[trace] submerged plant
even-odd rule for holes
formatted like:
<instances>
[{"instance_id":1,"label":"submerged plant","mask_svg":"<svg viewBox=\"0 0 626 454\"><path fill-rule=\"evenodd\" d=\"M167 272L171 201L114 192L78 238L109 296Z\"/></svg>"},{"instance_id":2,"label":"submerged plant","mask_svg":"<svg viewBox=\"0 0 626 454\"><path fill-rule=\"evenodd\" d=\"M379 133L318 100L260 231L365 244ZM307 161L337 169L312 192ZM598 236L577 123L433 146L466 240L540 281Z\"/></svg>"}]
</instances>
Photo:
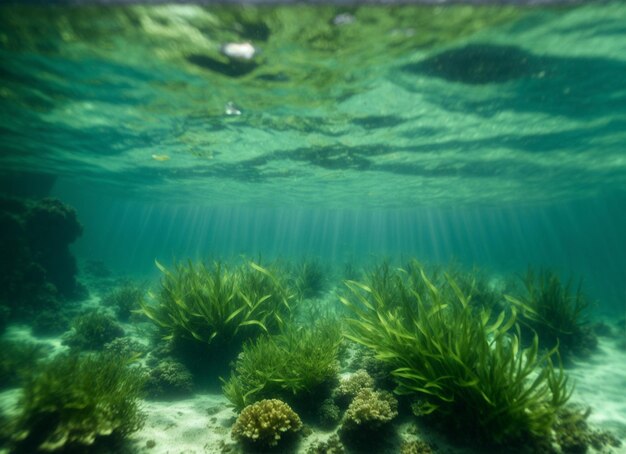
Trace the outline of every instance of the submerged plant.
<instances>
[{"instance_id":1,"label":"submerged plant","mask_svg":"<svg viewBox=\"0 0 626 454\"><path fill-rule=\"evenodd\" d=\"M295 269L295 287L298 293L301 298L312 298L317 297L323 292L326 285L326 274L322 265L319 261L310 259L301 262Z\"/></svg>"},{"instance_id":2,"label":"submerged plant","mask_svg":"<svg viewBox=\"0 0 626 454\"><path fill-rule=\"evenodd\" d=\"M291 296L283 282L269 270L251 262L247 265L231 269L219 262L209 266L202 263L195 264L190 261L176 264L173 270L169 270L157 262L157 266L162 272L160 292L154 297L156 304L142 303L142 310L165 334L167 339L186 339L208 344L218 341L225 342L253 337L259 334L272 332L284 323L284 318L289 316Z\"/></svg>"},{"instance_id":3,"label":"submerged plant","mask_svg":"<svg viewBox=\"0 0 626 454\"><path fill-rule=\"evenodd\" d=\"M95 310L75 317L72 321L72 329L64 338L63 343L73 349L84 350L100 350L104 349L105 345L120 337L124 336L124 330L113 317L104 313Z\"/></svg>"},{"instance_id":4,"label":"submerged plant","mask_svg":"<svg viewBox=\"0 0 626 454\"><path fill-rule=\"evenodd\" d=\"M2 339L0 342L0 391L6 387L18 385L23 376L28 375L32 370L36 368L37 364L45 355L45 350L41 344L24 341L13 341Z\"/></svg>"},{"instance_id":5,"label":"submerged plant","mask_svg":"<svg viewBox=\"0 0 626 454\"><path fill-rule=\"evenodd\" d=\"M486 309L492 311L496 311L501 308L504 298L500 289L496 289L490 282L487 274L478 267L474 267L470 270L466 270L457 265L453 265L445 271L455 282L464 295L470 298L470 301L475 310ZM444 285L443 288L451 290L449 287Z\"/></svg>"},{"instance_id":6,"label":"submerged plant","mask_svg":"<svg viewBox=\"0 0 626 454\"><path fill-rule=\"evenodd\" d=\"M582 280L574 287L571 279L564 284L554 272L547 270L541 270L538 274L529 268L523 280L526 294L518 298L507 295L506 299L520 309L520 321L524 326L537 333L541 346L548 348L558 347L561 354L567 358L571 355L584 353L595 346L597 342L594 334L585 326L587 322L587 315L590 304L582 290Z\"/></svg>"},{"instance_id":7,"label":"submerged plant","mask_svg":"<svg viewBox=\"0 0 626 454\"><path fill-rule=\"evenodd\" d=\"M143 426L144 417L139 408L139 400L144 384L144 376L129 365L127 360L108 354L82 356L72 354L58 356L44 366L35 371L27 378L20 403L21 412L13 429L13 452L28 453L43 451L58 451L87 452L91 446L100 441L119 441Z\"/></svg>"},{"instance_id":8,"label":"submerged plant","mask_svg":"<svg viewBox=\"0 0 626 454\"><path fill-rule=\"evenodd\" d=\"M557 411L570 397L563 368L555 368L551 360L554 349L540 357L537 336L528 348L520 348L519 333L514 330L516 314L502 312L494 319L487 308L477 313L470 305L470 300L450 277L443 279L447 289L437 288L417 264L413 262L412 267L419 272L419 281L400 281L396 274L404 271L386 274L381 279L392 281L395 298L380 292L390 284L376 281L376 291L372 286L350 281L346 283L352 295L341 299L351 310L354 316L349 320L350 332L348 337L376 351L377 357L393 366L392 373L398 383L396 393L410 395L415 398L414 413L419 414L436 413L451 425L460 428L486 442L504 443L526 436L548 437Z\"/></svg>"},{"instance_id":9,"label":"submerged plant","mask_svg":"<svg viewBox=\"0 0 626 454\"><path fill-rule=\"evenodd\" d=\"M280 398L291 402L316 395L320 388L328 387L336 377L338 366L337 358L341 339L341 331L338 322L325 320L310 328L297 329L291 326L279 335L261 337L245 345L237 360L234 372L229 380L224 383L223 392L237 411L249 404L264 398Z\"/></svg>"},{"instance_id":10,"label":"submerged plant","mask_svg":"<svg viewBox=\"0 0 626 454\"><path fill-rule=\"evenodd\" d=\"M109 292L102 297L102 302L105 307L113 308L120 320L127 321L130 317L133 311L139 309L141 301L144 295L144 289L131 281L125 281L122 285Z\"/></svg>"}]
</instances>

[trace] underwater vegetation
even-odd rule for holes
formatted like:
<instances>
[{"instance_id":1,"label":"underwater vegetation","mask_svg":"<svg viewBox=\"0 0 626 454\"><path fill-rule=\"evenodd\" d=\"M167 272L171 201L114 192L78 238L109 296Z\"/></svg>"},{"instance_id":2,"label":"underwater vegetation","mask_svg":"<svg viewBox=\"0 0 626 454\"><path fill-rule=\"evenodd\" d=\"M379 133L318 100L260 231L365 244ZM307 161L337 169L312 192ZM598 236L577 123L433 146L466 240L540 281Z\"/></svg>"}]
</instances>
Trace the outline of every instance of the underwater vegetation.
<instances>
[{"instance_id":1,"label":"underwater vegetation","mask_svg":"<svg viewBox=\"0 0 626 454\"><path fill-rule=\"evenodd\" d=\"M413 262L409 262L404 269L393 267L389 261L386 260L375 265L365 272L363 278L367 283L372 294L377 299L383 300L388 304L393 304L397 306L398 310L407 310L412 311L413 306L412 304L413 296L410 289L421 287L421 282L416 274L416 269ZM341 294L348 297L352 295L351 287L346 287ZM347 282L357 282L348 280ZM339 298L343 301L342 296Z\"/></svg>"},{"instance_id":2,"label":"underwater vegetation","mask_svg":"<svg viewBox=\"0 0 626 454\"><path fill-rule=\"evenodd\" d=\"M86 452L93 446L103 443L117 443L143 426L144 417L139 408L139 399L142 395L145 377L125 359L109 354L87 355L62 354L35 370L26 378L20 403L21 413L12 426L11 452L24 453L59 451Z\"/></svg>"},{"instance_id":3,"label":"underwater vegetation","mask_svg":"<svg viewBox=\"0 0 626 454\"><path fill-rule=\"evenodd\" d=\"M342 272L341 270L343 280L359 280L362 276L362 271L354 262L350 261L346 261L343 265Z\"/></svg>"},{"instance_id":4,"label":"underwater vegetation","mask_svg":"<svg viewBox=\"0 0 626 454\"><path fill-rule=\"evenodd\" d=\"M587 423L587 419L591 413L591 408L583 409L573 406L569 406L559 410L557 421L555 425L555 433L556 439L563 452L572 453L583 453L588 452L590 447L598 451L603 452L607 446L617 448L621 446L622 442L609 432L605 431L592 430Z\"/></svg>"},{"instance_id":5,"label":"underwater vegetation","mask_svg":"<svg viewBox=\"0 0 626 454\"><path fill-rule=\"evenodd\" d=\"M286 284L269 270L252 262L232 269L220 262L215 262L212 266L201 263L177 263L172 272L157 262L158 266L162 273L161 288L156 298L156 304L142 303L142 310L161 330L168 339L175 340L179 338L195 341L208 345L216 342L227 343L238 340L242 341L260 334L274 331L283 324L292 309L289 302L292 297L288 292Z\"/></svg>"},{"instance_id":6,"label":"underwater vegetation","mask_svg":"<svg viewBox=\"0 0 626 454\"><path fill-rule=\"evenodd\" d=\"M486 443L502 443L518 441L525 437L544 438L549 436L558 410L568 401L571 392L562 368L555 368L551 359L555 353L554 349L539 355L539 339L535 336L530 346L521 349L519 332L515 329L516 312L501 312L493 319L489 310L474 311L470 304L470 298L461 291L453 279L447 276L443 282L451 291L436 287L418 264L414 262L412 268L419 271L420 280L408 280L401 277L408 272L404 270L369 275L378 279L371 283L346 282L352 296L340 298L353 314L349 321L349 338L374 350L377 358L393 366L392 374L397 382L396 392L414 398L413 411L418 415L432 415L439 418L451 429L463 429L463 434ZM379 288L391 288L399 298L393 299L379 293Z\"/></svg>"},{"instance_id":7,"label":"underwater vegetation","mask_svg":"<svg viewBox=\"0 0 626 454\"><path fill-rule=\"evenodd\" d=\"M68 330L70 326L70 319L66 313L62 311L49 308L46 308L36 313L30 322L32 334L38 336L53 336L61 334Z\"/></svg>"},{"instance_id":8,"label":"underwater vegetation","mask_svg":"<svg viewBox=\"0 0 626 454\"><path fill-rule=\"evenodd\" d=\"M0 390L10 386L16 386L27 372L33 369L36 365L46 354L45 350L41 344L30 342L0 339Z\"/></svg>"},{"instance_id":9,"label":"underwater vegetation","mask_svg":"<svg viewBox=\"0 0 626 454\"><path fill-rule=\"evenodd\" d=\"M325 394L329 394L332 385L338 373L338 354L342 339L341 324L332 320L324 320L311 327L301 327L289 326L280 334L269 336L262 336L245 344L242 352L238 357L232 374L229 380L224 382L223 391L225 395L237 411L241 411L245 406L262 399L277 398L290 403L294 406L319 406Z\"/></svg>"},{"instance_id":10,"label":"underwater vegetation","mask_svg":"<svg viewBox=\"0 0 626 454\"><path fill-rule=\"evenodd\" d=\"M150 398L161 398L184 397L192 394L194 387L194 383L193 376L183 363L172 360L163 360L150 369L146 384L147 393Z\"/></svg>"},{"instance_id":11,"label":"underwater vegetation","mask_svg":"<svg viewBox=\"0 0 626 454\"><path fill-rule=\"evenodd\" d=\"M0 305L4 317L12 319L27 319L41 310L46 308L57 310L63 300L81 297L85 289L76 281L77 265L69 247L82 233L82 227L73 208L56 199L48 198L33 200L0 196Z\"/></svg>"},{"instance_id":12,"label":"underwater vegetation","mask_svg":"<svg viewBox=\"0 0 626 454\"><path fill-rule=\"evenodd\" d=\"M157 289L145 301L139 285L111 282L112 291L100 300L101 309L77 314L63 340L70 350L46 361L40 346L0 342L1 386L24 386L17 416L0 421L0 439L15 453L49 451L72 452L122 452L124 438L142 426L144 417L139 407L142 398L157 400L194 399L194 393L221 379L222 391L239 418L231 420L235 448L223 444L223 449L259 452L295 452L300 431L327 430L335 435L326 442L311 443L307 452L432 452L433 448L422 440L407 440L401 429L411 411L421 422L443 430L454 440L475 444L492 452L518 448L546 452L558 444L563 451L599 446L616 446L619 441L606 432L596 432L585 423L587 413L566 406L572 390L560 363L559 350L563 341L545 341L524 311L532 307L525 298L502 297L506 285L477 269L465 270L457 266L425 268L414 259L400 268L385 260L364 273L362 282L346 281L336 300L303 298L294 279L300 266L241 264L183 262L167 269L158 263L162 275ZM572 312L584 307L575 286L534 278L535 288L552 287L553 300L568 301ZM118 320L139 300L139 309L130 317L126 338ZM139 313L147 315L151 322L139 323ZM176 350L175 342L185 342Z\"/></svg>"},{"instance_id":13,"label":"underwater vegetation","mask_svg":"<svg viewBox=\"0 0 626 454\"><path fill-rule=\"evenodd\" d=\"M96 310L75 317L71 323L72 329L63 339L63 343L71 348L81 351L88 350L98 351L104 349L105 345L124 335L124 331L114 317Z\"/></svg>"},{"instance_id":14,"label":"underwater vegetation","mask_svg":"<svg viewBox=\"0 0 626 454\"><path fill-rule=\"evenodd\" d=\"M295 276L294 281L294 286L300 298L311 298L318 297L325 289L327 282L327 277L322 263L316 260L308 259L309 260L304 260L296 267L294 272Z\"/></svg>"},{"instance_id":15,"label":"underwater vegetation","mask_svg":"<svg viewBox=\"0 0 626 454\"><path fill-rule=\"evenodd\" d=\"M582 290L582 279L574 286L571 278L565 284L561 281L557 274L549 270L541 270L537 273L533 269L529 269L523 279L525 294L518 298L506 295L506 299L520 309L520 322L527 330L538 334L541 347L550 348L557 346L562 357L566 359L574 355L586 355L597 346L597 339L591 328L587 326L590 306L590 302Z\"/></svg>"},{"instance_id":16,"label":"underwater vegetation","mask_svg":"<svg viewBox=\"0 0 626 454\"><path fill-rule=\"evenodd\" d=\"M144 290L142 287L131 281L125 281L120 286L105 294L102 298L102 302L105 307L114 309L119 320L124 321L128 321L134 311L139 310L141 302L144 297Z\"/></svg>"},{"instance_id":17,"label":"underwater vegetation","mask_svg":"<svg viewBox=\"0 0 626 454\"><path fill-rule=\"evenodd\" d=\"M505 299L502 293L503 288L497 288L489 281L488 274L480 268L474 267L470 270L465 270L458 266L451 266L446 269L446 274L452 278L464 295L468 297L475 310L486 309L495 312L504 308ZM453 290L447 286L443 286L443 288L453 292Z\"/></svg>"},{"instance_id":18,"label":"underwater vegetation","mask_svg":"<svg viewBox=\"0 0 626 454\"><path fill-rule=\"evenodd\" d=\"M138 341L131 337L117 337L104 345L104 351L120 357L131 358L138 358L144 356L150 347Z\"/></svg>"},{"instance_id":19,"label":"underwater vegetation","mask_svg":"<svg viewBox=\"0 0 626 454\"><path fill-rule=\"evenodd\" d=\"M266 449L276 447L280 441L294 434L301 430L302 423L299 417L291 408L288 404L276 399L265 399L248 406L244 408L235 423L232 429L232 437L247 445L251 445L257 449Z\"/></svg>"}]
</instances>

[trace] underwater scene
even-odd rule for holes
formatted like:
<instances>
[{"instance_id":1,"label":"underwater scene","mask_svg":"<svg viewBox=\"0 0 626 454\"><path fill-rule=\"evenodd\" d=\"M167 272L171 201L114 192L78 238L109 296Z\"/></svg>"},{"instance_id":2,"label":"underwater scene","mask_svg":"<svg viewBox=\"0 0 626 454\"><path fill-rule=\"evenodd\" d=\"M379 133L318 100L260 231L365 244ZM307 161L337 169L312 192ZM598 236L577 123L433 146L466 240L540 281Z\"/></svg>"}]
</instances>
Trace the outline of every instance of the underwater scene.
<instances>
[{"instance_id":1,"label":"underwater scene","mask_svg":"<svg viewBox=\"0 0 626 454\"><path fill-rule=\"evenodd\" d=\"M0 4L0 453L42 453L373 453L626 453L626 2L610 1L562 5L341 5L88 5Z\"/></svg>"}]
</instances>

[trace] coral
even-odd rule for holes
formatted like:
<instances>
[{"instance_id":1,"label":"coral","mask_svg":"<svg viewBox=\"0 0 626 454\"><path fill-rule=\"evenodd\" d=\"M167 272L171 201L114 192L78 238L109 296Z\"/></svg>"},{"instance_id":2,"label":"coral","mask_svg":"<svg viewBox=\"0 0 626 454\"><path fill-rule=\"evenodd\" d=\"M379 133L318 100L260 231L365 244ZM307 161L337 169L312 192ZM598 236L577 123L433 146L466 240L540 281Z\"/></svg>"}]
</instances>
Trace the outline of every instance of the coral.
<instances>
[{"instance_id":1,"label":"coral","mask_svg":"<svg viewBox=\"0 0 626 454\"><path fill-rule=\"evenodd\" d=\"M76 283L75 276L77 272L76 262L70 251L68 246L81 236L83 229L77 218L76 211L67 205L56 199L46 198L30 206L25 222L25 229L32 250L36 252L37 261L41 264L46 271L47 279L54 284L62 296L72 296L76 290Z\"/></svg>"},{"instance_id":2,"label":"coral","mask_svg":"<svg viewBox=\"0 0 626 454\"><path fill-rule=\"evenodd\" d=\"M562 452L571 453L583 453L588 452L590 446L597 451L604 452L605 446L617 447L621 446L621 441L608 431L597 431L590 429L586 421L591 411L590 407L584 411L580 408L571 406L563 408L559 411L555 425L555 433L556 441L560 447Z\"/></svg>"},{"instance_id":3,"label":"coral","mask_svg":"<svg viewBox=\"0 0 626 454\"><path fill-rule=\"evenodd\" d=\"M306 454L345 454L345 449L338 436L335 434L330 437L324 442L318 442L313 444L307 449Z\"/></svg>"},{"instance_id":4,"label":"coral","mask_svg":"<svg viewBox=\"0 0 626 454\"><path fill-rule=\"evenodd\" d=\"M342 302L353 312L348 337L376 351L377 357L392 366L398 394L412 395L419 403L413 409L420 415L436 413L444 423L472 438L488 443L507 443L527 437L549 438L558 409L566 403L572 393L562 367L555 368L551 359L555 353L554 348L540 355L537 336L527 348L520 348L520 334L513 329L516 319L515 312L502 312L493 317L488 309L477 311L469 304L470 298L461 291L453 279L446 275L437 286L415 262L409 269L374 276L377 280L365 284L347 281L352 297L341 297ZM393 299L384 291L391 287Z\"/></svg>"},{"instance_id":5,"label":"coral","mask_svg":"<svg viewBox=\"0 0 626 454\"><path fill-rule=\"evenodd\" d=\"M362 388L356 395L350 404L346 412L342 425L342 430L346 430L350 431L358 429L374 430L385 425L395 418L398 414L397 408L398 402L389 392L383 391L376 391L370 388Z\"/></svg>"},{"instance_id":6,"label":"coral","mask_svg":"<svg viewBox=\"0 0 626 454\"><path fill-rule=\"evenodd\" d=\"M0 304L9 308L13 319L28 319L42 309L58 309L62 300L79 296L81 289L76 280L76 264L68 246L81 234L82 228L77 219L74 209L55 199L44 199L37 201L0 196Z\"/></svg>"},{"instance_id":7,"label":"coral","mask_svg":"<svg viewBox=\"0 0 626 454\"><path fill-rule=\"evenodd\" d=\"M324 400L321 405L318 411L318 419L321 426L327 428L331 428L335 427L341 418L341 409L337 406L332 398Z\"/></svg>"},{"instance_id":8,"label":"coral","mask_svg":"<svg viewBox=\"0 0 626 454\"><path fill-rule=\"evenodd\" d=\"M414 440L412 441L407 441L403 442L400 448L400 454L431 454L435 453L436 449L432 446L426 442L419 440Z\"/></svg>"},{"instance_id":9,"label":"coral","mask_svg":"<svg viewBox=\"0 0 626 454\"><path fill-rule=\"evenodd\" d=\"M389 364L376 358L375 351L358 344L355 344L355 350L350 363L350 368L354 370L364 369L374 381L377 388L392 389L395 385L391 374L392 370Z\"/></svg>"},{"instance_id":10,"label":"coral","mask_svg":"<svg viewBox=\"0 0 626 454\"><path fill-rule=\"evenodd\" d=\"M130 358L142 356L147 353L148 347L140 342L130 337L119 337L104 345L104 351L115 355L119 357Z\"/></svg>"},{"instance_id":11,"label":"coral","mask_svg":"<svg viewBox=\"0 0 626 454\"><path fill-rule=\"evenodd\" d=\"M32 203L29 208L26 226L29 233L34 240L35 244L39 245L39 249L54 248L56 244L61 244L66 245L73 242L83 234L83 227L78 221L75 209L54 198L45 198L40 200L36 203Z\"/></svg>"},{"instance_id":12,"label":"coral","mask_svg":"<svg viewBox=\"0 0 626 454\"><path fill-rule=\"evenodd\" d=\"M179 397L191 394L194 386L192 375L184 365L178 362L170 360L163 360L156 367L150 370L146 384L146 387L149 397L156 398L162 398Z\"/></svg>"},{"instance_id":13,"label":"coral","mask_svg":"<svg viewBox=\"0 0 626 454\"><path fill-rule=\"evenodd\" d=\"M70 322L67 316L61 312L48 309L42 309L34 318L31 325L32 331L33 334L39 336L52 336L60 334L68 330Z\"/></svg>"},{"instance_id":14,"label":"coral","mask_svg":"<svg viewBox=\"0 0 626 454\"><path fill-rule=\"evenodd\" d=\"M138 408L145 377L135 368L114 355L82 355L72 354L57 356L50 362L34 371L27 377L20 402L21 413L14 424L12 442L12 452L27 453L42 451L85 452L95 443L122 439L143 426L144 417Z\"/></svg>"},{"instance_id":15,"label":"coral","mask_svg":"<svg viewBox=\"0 0 626 454\"><path fill-rule=\"evenodd\" d=\"M298 415L285 403L279 400L273 399L260 401L245 407L237 419L232 429L232 437L240 442L252 444L259 447L273 447L277 445L282 438L292 433L298 432L302 427L302 423Z\"/></svg>"},{"instance_id":16,"label":"coral","mask_svg":"<svg viewBox=\"0 0 626 454\"><path fill-rule=\"evenodd\" d=\"M237 410L255 401L266 398L281 398L292 403L309 398L315 400L312 405L319 405L321 396L326 388L330 388L336 377L338 368L337 354L341 338L340 325L328 319L308 328L299 329L292 326L287 327L283 333L279 335L261 337L245 345L235 364L235 370L231 377L224 385L223 392Z\"/></svg>"},{"instance_id":17,"label":"coral","mask_svg":"<svg viewBox=\"0 0 626 454\"><path fill-rule=\"evenodd\" d=\"M360 369L353 373L347 377L341 379L339 384L333 392L333 395L337 401L346 403L346 405L363 389L370 388L368 389L373 389L375 385L373 378L364 369Z\"/></svg>"},{"instance_id":18,"label":"coral","mask_svg":"<svg viewBox=\"0 0 626 454\"><path fill-rule=\"evenodd\" d=\"M102 350L106 344L124 335L124 329L116 322L114 318L99 311L92 311L76 317L72 322L72 330L68 335L64 337L63 343L74 349L83 350Z\"/></svg>"},{"instance_id":19,"label":"coral","mask_svg":"<svg viewBox=\"0 0 626 454\"><path fill-rule=\"evenodd\" d=\"M120 286L106 294L102 298L102 303L105 307L114 309L118 318L122 321L126 321L130 318L132 311L140 309L140 304L144 295L144 290L139 286L130 281L126 281Z\"/></svg>"}]
</instances>

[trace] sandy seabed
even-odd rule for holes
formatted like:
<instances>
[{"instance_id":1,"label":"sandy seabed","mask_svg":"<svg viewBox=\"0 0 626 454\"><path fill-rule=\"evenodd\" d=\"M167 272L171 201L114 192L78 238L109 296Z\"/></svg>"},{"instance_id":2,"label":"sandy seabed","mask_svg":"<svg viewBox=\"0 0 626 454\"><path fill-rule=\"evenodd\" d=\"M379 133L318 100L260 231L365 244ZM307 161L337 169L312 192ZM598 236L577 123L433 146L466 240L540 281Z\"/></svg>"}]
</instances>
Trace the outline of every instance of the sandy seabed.
<instances>
[{"instance_id":1,"label":"sandy seabed","mask_svg":"<svg viewBox=\"0 0 626 454\"><path fill-rule=\"evenodd\" d=\"M222 394L198 393L193 398L167 401L144 400L142 408L146 415L145 426L130 437L129 451L154 454L189 454L235 452L240 451L229 433L235 421L236 415ZM600 337L598 349L587 359L578 361L566 370L575 388L570 402L593 409L587 421L592 429L611 431L623 444L618 448L606 447L601 453L626 454L626 351L620 345L624 341ZM388 452L399 452L399 442L419 439L436 444L439 454L479 453L475 451L450 446L437 434L429 433L415 420L396 424L397 435L395 443L389 447ZM329 439L336 431L323 431L310 426L310 434L302 438L297 447L296 453L304 453L314 444ZM18 412L19 389L15 388L0 393L0 411L6 414L14 414ZM42 340L31 336L29 328L24 326L11 326L4 335L4 338L42 342ZM43 341L49 345L51 354L64 349L59 338L48 338Z\"/></svg>"},{"instance_id":2,"label":"sandy seabed","mask_svg":"<svg viewBox=\"0 0 626 454\"><path fill-rule=\"evenodd\" d=\"M235 445L229 433L237 415L228 407L228 401L220 394L198 394L192 399L172 401L146 401L144 408L147 418L144 428L132 436L131 441L138 451L162 454L220 453L225 445ZM610 430L623 444L618 448L605 448L602 453L626 454L626 352L618 348L614 340L601 338L599 348L588 360L579 361L567 370L575 389L570 402L593 408L587 422L593 429ZM449 446L435 434L431 436L417 429L419 436L415 434L416 424L412 423L397 424L398 441L421 439L436 443L439 453L476 453L476 451ZM312 433L302 440L296 452L305 453L309 447L317 442L327 440L335 431L321 431L311 427Z\"/></svg>"}]
</instances>

